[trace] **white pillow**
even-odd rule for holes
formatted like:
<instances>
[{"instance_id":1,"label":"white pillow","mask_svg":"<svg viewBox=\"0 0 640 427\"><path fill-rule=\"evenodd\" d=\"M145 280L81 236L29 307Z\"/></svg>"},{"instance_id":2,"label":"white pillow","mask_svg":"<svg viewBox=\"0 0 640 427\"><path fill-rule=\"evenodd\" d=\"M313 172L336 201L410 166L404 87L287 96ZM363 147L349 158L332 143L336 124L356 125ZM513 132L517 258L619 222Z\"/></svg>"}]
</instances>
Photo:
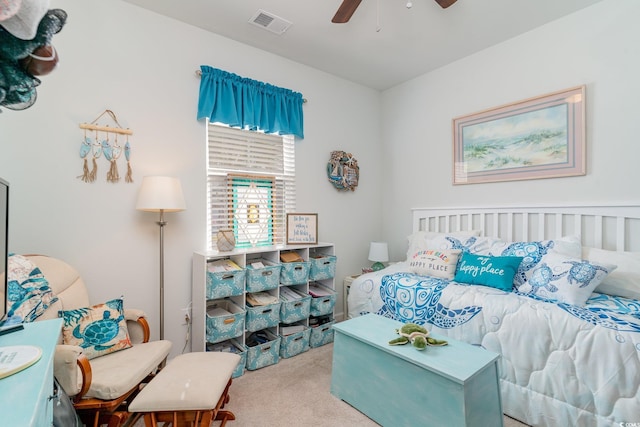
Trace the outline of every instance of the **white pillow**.
<instances>
[{"instance_id":1,"label":"white pillow","mask_svg":"<svg viewBox=\"0 0 640 427\"><path fill-rule=\"evenodd\" d=\"M617 269L605 277L595 291L601 293L635 299L640 299L640 252L619 252L587 247L583 247L582 252L582 258L593 262L602 263L607 263L617 265Z\"/></svg>"},{"instance_id":2,"label":"white pillow","mask_svg":"<svg viewBox=\"0 0 640 427\"><path fill-rule=\"evenodd\" d=\"M480 230L466 230L464 231L456 231L447 233L426 231L419 231L412 234L407 237L408 243L408 248L406 256L408 261L417 251L431 249L436 249L429 243L434 239L440 237L444 238L444 236L456 236L457 238L466 240L470 237L480 235Z\"/></svg>"},{"instance_id":3,"label":"white pillow","mask_svg":"<svg viewBox=\"0 0 640 427\"><path fill-rule=\"evenodd\" d=\"M525 283L518 287L518 292L535 295L547 299L575 305L583 306L594 290L610 272L614 270L617 266L610 264L595 263L577 258L572 258L561 254L550 252L543 256L539 263L531 270Z\"/></svg>"},{"instance_id":4,"label":"white pillow","mask_svg":"<svg viewBox=\"0 0 640 427\"><path fill-rule=\"evenodd\" d=\"M426 249L418 251L408 258L409 267L409 271L421 275L425 275L450 280L454 278L459 257L462 251L460 250L442 250L444 251Z\"/></svg>"}]
</instances>

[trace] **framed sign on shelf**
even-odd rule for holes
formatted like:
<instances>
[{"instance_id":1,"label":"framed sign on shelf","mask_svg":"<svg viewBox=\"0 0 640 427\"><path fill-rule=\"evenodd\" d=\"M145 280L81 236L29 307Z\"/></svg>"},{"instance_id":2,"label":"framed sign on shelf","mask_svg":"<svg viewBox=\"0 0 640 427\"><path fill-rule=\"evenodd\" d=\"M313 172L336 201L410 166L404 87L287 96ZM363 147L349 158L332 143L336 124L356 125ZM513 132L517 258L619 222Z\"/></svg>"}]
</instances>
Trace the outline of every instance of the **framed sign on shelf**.
<instances>
[{"instance_id":1,"label":"framed sign on shelf","mask_svg":"<svg viewBox=\"0 0 640 427\"><path fill-rule=\"evenodd\" d=\"M521 101L453 119L453 149L454 153L453 176L453 185L464 184L573 176L585 175L585 85Z\"/></svg>"},{"instance_id":2,"label":"framed sign on shelf","mask_svg":"<svg viewBox=\"0 0 640 427\"><path fill-rule=\"evenodd\" d=\"M287 231L286 244L318 244L318 232L317 213L287 213Z\"/></svg>"}]
</instances>

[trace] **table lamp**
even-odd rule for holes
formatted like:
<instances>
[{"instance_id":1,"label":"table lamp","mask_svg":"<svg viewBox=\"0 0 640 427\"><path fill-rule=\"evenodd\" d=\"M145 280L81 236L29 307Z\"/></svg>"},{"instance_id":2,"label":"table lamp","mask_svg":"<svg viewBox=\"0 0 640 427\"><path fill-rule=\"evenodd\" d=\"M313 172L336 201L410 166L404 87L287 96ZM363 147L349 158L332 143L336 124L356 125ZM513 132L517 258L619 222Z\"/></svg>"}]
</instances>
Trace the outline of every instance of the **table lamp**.
<instances>
[{"instance_id":1,"label":"table lamp","mask_svg":"<svg viewBox=\"0 0 640 427\"><path fill-rule=\"evenodd\" d=\"M374 262L371 267L373 271L378 271L385 268L383 262L387 262L389 260L388 251L388 246L386 242L371 242L370 247L368 259Z\"/></svg>"}]
</instances>

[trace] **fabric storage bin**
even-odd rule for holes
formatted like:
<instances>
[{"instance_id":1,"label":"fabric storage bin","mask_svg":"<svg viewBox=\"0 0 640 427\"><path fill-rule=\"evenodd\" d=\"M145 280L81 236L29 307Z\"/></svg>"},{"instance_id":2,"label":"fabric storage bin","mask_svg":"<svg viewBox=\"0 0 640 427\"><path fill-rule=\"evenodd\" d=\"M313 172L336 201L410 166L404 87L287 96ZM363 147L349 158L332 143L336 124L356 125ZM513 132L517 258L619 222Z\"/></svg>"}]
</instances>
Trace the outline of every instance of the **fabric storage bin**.
<instances>
[{"instance_id":1,"label":"fabric storage bin","mask_svg":"<svg viewBox=\"0 0 640 427\"><path fill-rule=\"evenodd\" d=\"M330 322L322 324L311 328L310 342L310 347L314 348L333 342L334 338L334 332L332 327L335 321L330 321Z\"/></svg>"},{"instance_id":2,"label":"fabric storage bin","mask_svg":"<svg viewBox=\"0 0 640 427\"><path fill-rule=\"evenodd\" d=\"M246 292L256 292L273 289L277 288L280 282L281 265L272 263L268 266L266 261L262 260L260 261L266 266L262 268L253 268L251 265L247 266L246 273Z\"/></svg>"},{"instance_id":3,"label":"fabric storage bin","mask_svg":"<svg viewBox=\"0 0 640 427\"><path fill-rule=\"evenodd\" d=\"M265 333L269 340L266 342L252 346L248 344L247 351L247 357L246 370L256 370L271 365L279 363L279 354L281 338L268 331L264 330Z\"/></svg>"},{"instance_id":4,"label":"fabric storage bin","mask_svg":"<svg viewBox=\"0 0 640 427\"><path fill-rule=\"evenodd\" d=\"M304 330L288 335L280 335L281 339L280 348L280 357L285 358L292 357L301 353L306 352L310 348L309 344L311 329L303 325Z\"/></svg>"},{"instance_id":5,"label":"fabric storage bin","mask_svg":"<svg viewBox=\"0 0 640 427\"><path fill-rule=\"evenodd\" d=\"M308 318L310 314L311 295L304 295L300 294L302 298L288 301L281 300L280 311L280 323L291 323Z\"/></svg>"},{"instance_id":6,"label":"fabric storage bin","mask_svg":"<svg viewBox=\"0 0 640 427\"><path fill-rule=\"evenodd\" d=\"M310 258L310 265L309 280L319 280L330 279L335 276L336 263L337 257L332 255L325 255L315 258Z\"/></svg>"},{"instance_id":7,"label":"fabric storage bin","mask_svg":"<svg viewBox=\"0 0 640 427\"><path fill-rule=\"evenodd\" d=\"M230 300L220 300L210 301L207 303L206 324L206 334L207 342L211 343L215 343L243 335L245 323L245 311Z\"/></svg>"},{"instance_id":8,"label":"fabric storage bin","mask_svg":"<svg viewBox=\"0 0 640 427\"><path fill-rule=\"evenodd\" d=\"M232 271L225 271L217 272L207 271L206 282L206 299L218 299L236 295L240 295L244 292L245 280L245 270L234 270Z\"/></svg>"},{"instance_id":9,"label":"fabric storage bin","mask_svg":"<svg viewBox=\"0 0 640 427\"><path fill-rule=\"evenodd\" d=\"M306 284L308 280L309 272L310 267L309 262L291 262L287 263L282 263L281 265L280 284L287 285Z\"/></svg>"},{"instance_id":10,"label":"fabric storage bin","mask_svg":"<svg viewBox=\"0 0 640 427\"><path fill-rule=\"evenodd\" d=\"M252 332L271 327L277 326L279 322L281 303L277 303L252 307L246 306L246 330Z\"/></svg>"},{"instance_id":11,"label":"fabric storage bin","mask_svg":"<svg viewBox=\"0 0 640 427\"><path fill-rule=\"evenodd\" d=\"M312 297L310 305L310 316L320 316L332 313L335 305L336 299L336 295L335 291L324 286L317 284L313 285L321 289L323 294L328 294L326 295L314 296L312 293L312 288L310 285L310 294L312 294Z\"/></svg>"},{"instance_id":12,"label":"fabric storage bin","mask_svg":"<svg viewBox=\"0 0 640 427\"><path fill-rule=\"evenodd\" d=\"M218 343L207 343L207 351L211 351L228 352L237 354L240 356L240 360L237 365L232 375L232 378L236 378L242 376L245 372L247 353L247 347L236 340L232 339Z\"/></svg>"}]
</instances>

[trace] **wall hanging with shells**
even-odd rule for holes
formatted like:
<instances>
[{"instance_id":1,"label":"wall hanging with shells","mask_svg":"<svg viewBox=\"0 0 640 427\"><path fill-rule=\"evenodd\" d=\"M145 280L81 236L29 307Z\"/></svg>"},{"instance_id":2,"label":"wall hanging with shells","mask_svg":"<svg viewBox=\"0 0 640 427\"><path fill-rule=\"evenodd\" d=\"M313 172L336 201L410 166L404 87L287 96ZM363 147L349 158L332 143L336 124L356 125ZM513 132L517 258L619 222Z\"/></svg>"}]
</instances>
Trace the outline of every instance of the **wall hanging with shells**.
<instances>
[{"instance_id":1,"label":"wall hanging with shells","mask_svg":"<svg viewBox=\"0 0 640 427\"><path fill-rule=\"evenodd\" d=\"M78 126L84 130L83 138L80 148L80 156L83 160L83 174L77 177L88 183L94 182L97 178L98 168L98 159L103 158L108 162L108 167L106 175L107 182L116 183L120 181L120 176L117 163L124 153L127 171L125 177L125 183L133 183L131 165L130 161L131 155L131 149L129 138L133 133L130 129L121 127L114 112L107 109L94 120L90 123L83 123ZM115 124L115 127L98 123L98 122L105 114L109 116ZM89 167L89 159L91 162L91 170Z\"/></svg>"}]
</instances>

